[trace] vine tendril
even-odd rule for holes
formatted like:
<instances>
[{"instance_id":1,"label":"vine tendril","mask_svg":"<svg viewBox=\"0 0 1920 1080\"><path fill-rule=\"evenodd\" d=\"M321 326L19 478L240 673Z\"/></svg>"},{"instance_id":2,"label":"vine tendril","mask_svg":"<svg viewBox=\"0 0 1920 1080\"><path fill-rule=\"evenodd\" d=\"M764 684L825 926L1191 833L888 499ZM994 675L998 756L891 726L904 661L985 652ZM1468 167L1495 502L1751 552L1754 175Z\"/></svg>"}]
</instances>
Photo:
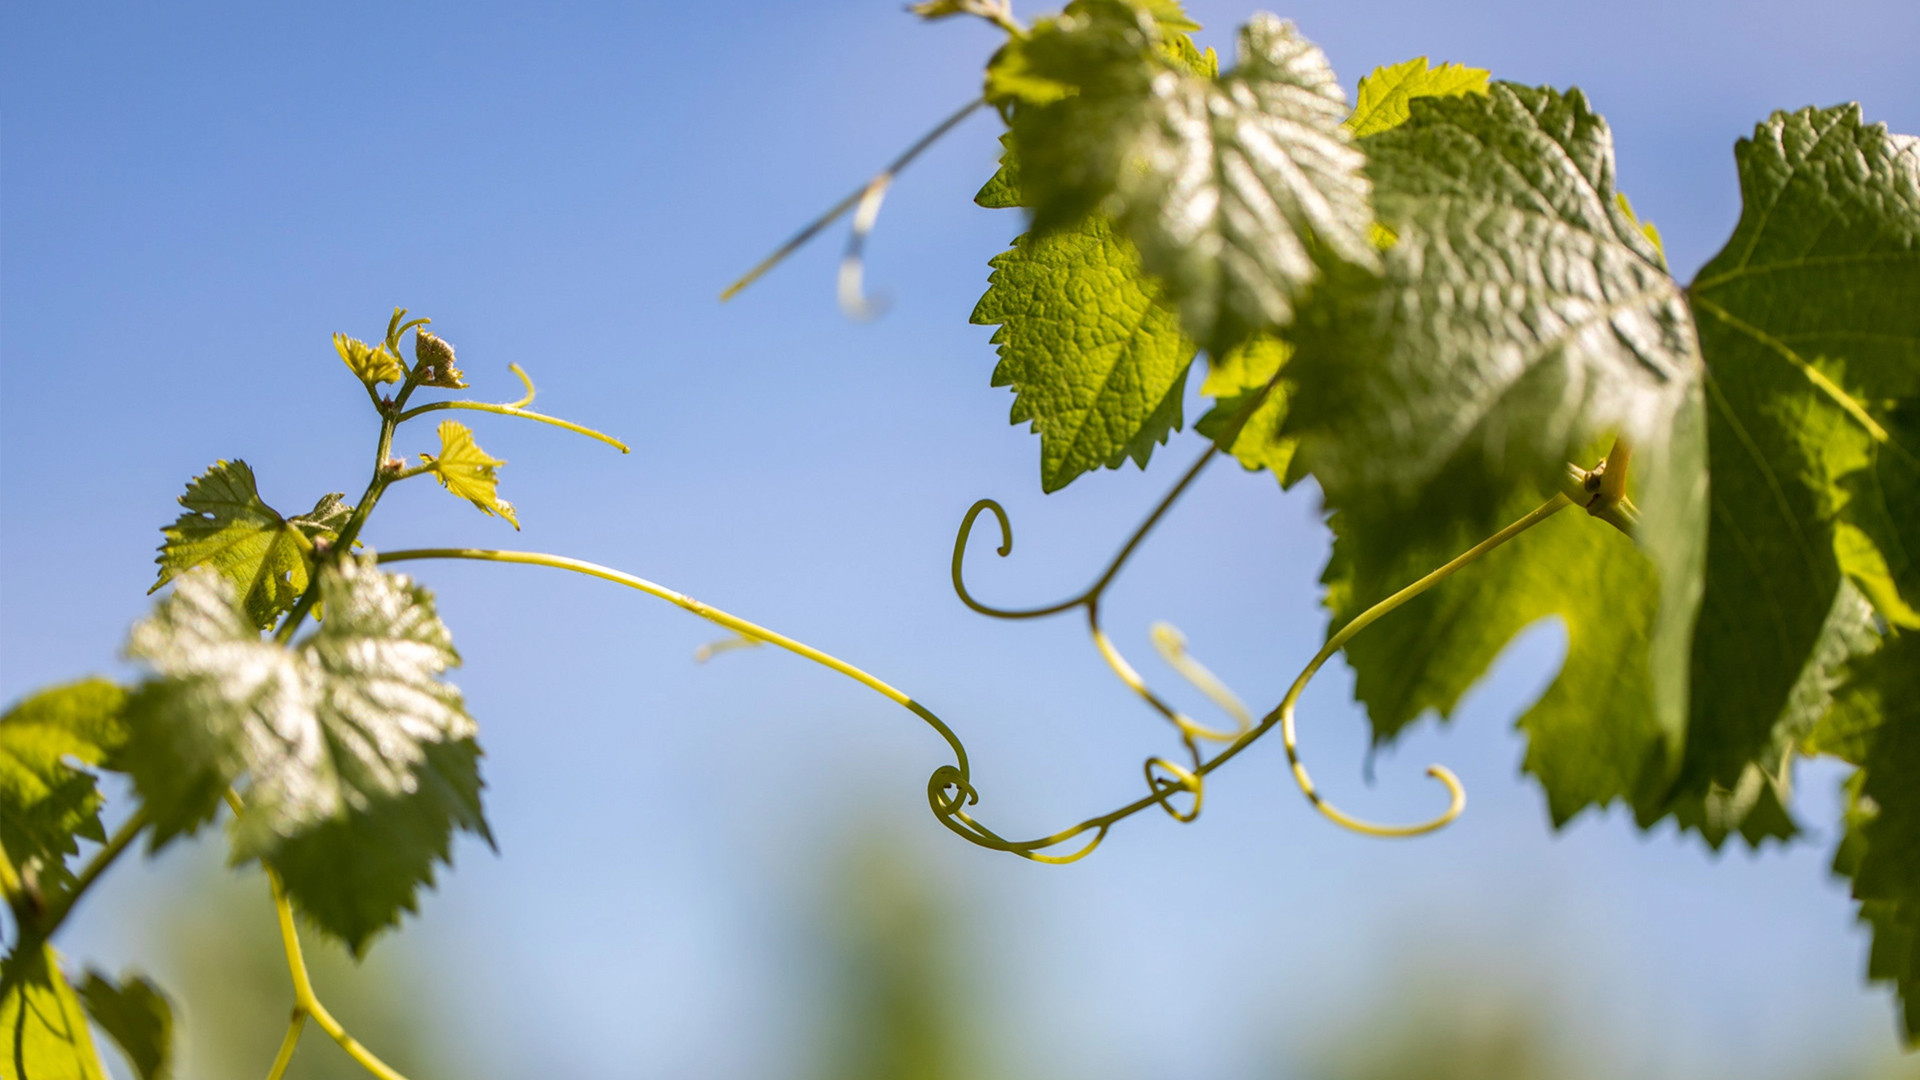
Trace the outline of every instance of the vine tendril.
<instances>
[{"instance_id":1,"label":"vine tendril","mask_svg":"<svg viewBox=\"0 0 1920 1080\"><path fill-rule=\"evenodd\" d=\"M861 294L861 256L865 235L871 230L886 190L894 178L923 152L986 102L982 96L969 102L926 133L873 178L817 217L721 293L721 302L729 300L759 279L845 214L858 207L854 231L840 269L840 303L852 318L871 317L872 313Z\"/></svg>"},{"instance_id":2,"label":"vine tendril","mask_svg":"<svg viewBox=\"0 0 1920 1080\"><path fill-rule=\"evenodd\" d=\"M1438 764L1428 769L1450 792L1448 810L1430 821L1402 826L1372 824L1344 813L1321 797L1299 757L1294 710L1301 693L1323 664L1361 630L1572 502L1560 494L1535 511L1362 613L1333 635L1297 678L1281 703L1256 724L1228 737L1216 732L1207 737L1232 740L1214 757L1203 760L1197 747L1202 735L1182 727L1182 740L1193 763L1187 767L1164 757L1148 758L1142 767L1150 792L1126 805L1042 837L1010 841L972 816L966 808L979 803L964 745L948 724L908 694L846 661L656 583L591 562L546 553L469 548L410 549L378 553L379 563L429 559L452 559L543 566L602 579L647 593L724 627L738 635L782 648L853 679L913 713L940 735L954 755L954 763L938 767L928 779L927 796L934 815L945 827L973 844L1045 863L1064 864L1084 858L1099 846L1115 823L1155 805L1182 822L1197 818L1204 800L1204 779L1272 729L1280 726L1292 773L1308 801L1324 816L1348 829L1371 836L1400 837L1429 833L1456 819L1464 807L1464 790L1453 773ZM1187 656L1177 631L1158 626L1155 643L1181 673L1238 720L1246 718L1244 706L1210 672ZM1172 502L1169 496L1128 543L1092 591L1062 605L1014 612L1002 617L1025 618L1087 604L1096 630L1098 590L1111 580L1146 530ZM967 525L989 506L1003 524L1002 553L1011 551L1011 531L998 505L983 499L968 512ZM1049 850L1083 837L1088 838L1066 854L1049 854ZM964 529L956 550L956 583L966 541ZM1210 451L1180 482L1183 488L1212 455ZM1192 803L1182 810L1173 800L1191 795ZM1143 683L1135 691L1148 696Z\"/></svg>"},{"instance_id":3,"label":"vine tendril","mask_svg":"<svg viewBox=\"0 0 1920 1080\"><path fill-rule=\"evenodd\" d=\"M430 412L444 410L470 410L517 417L551 425L589 437L619 449L623 454L630 452L630 447L622 441L610 435L561 418L531 411L527 407L535 398L535 387L527 373L516 363L508 366L521 381L527 391L521 399L510 403L495 403L461 400L431 402L400 413L394 421L396 425Z\"/></svg>"}]
</instances>

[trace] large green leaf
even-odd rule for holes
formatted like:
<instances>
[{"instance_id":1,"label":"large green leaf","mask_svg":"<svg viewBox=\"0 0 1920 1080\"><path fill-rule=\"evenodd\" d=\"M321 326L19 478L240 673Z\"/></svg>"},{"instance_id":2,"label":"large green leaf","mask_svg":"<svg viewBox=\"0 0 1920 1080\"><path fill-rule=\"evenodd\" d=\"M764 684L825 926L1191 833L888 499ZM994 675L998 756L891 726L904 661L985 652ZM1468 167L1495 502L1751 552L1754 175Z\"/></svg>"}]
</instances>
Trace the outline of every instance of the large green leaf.
<instances>
[{"instance_id":1,"label":"large green leaf","mask_svg":"<svg viewBox=\"0 0 1920 1080\"><path fill-rule=\"evenodd\" d=\"M382 926L395 921L430 873L454 826L484 832L478 808L475 731L457 690L437 677L459 659L425 589L351 557L322 573L319 595L328 616L320 628L291 649L261 640L235 608L228 583L206 570L190 572L133 632L128 651L157 672L129 701L129 770L155 818L155 846L211 817L227 785L242 784L246 808L232 827L233 859L287 860L289 893L320 926L358 950ZM392 840L399 854L378 850Z\"/></svg>"},{"instance_id":2,"label":"large green leaf","mask_svg":"<svg viewBox=\"0 0 1920 1080\"><path fill-rule=\"evenodd\" d=\"M973 323L999 325L992 338L1001 354L992 385L1013 387L1016 393L1011 422L1028 421L1041 437L1041 478L1044 491L1056 491L1081 474L1101 467L1116 468L1130 457L1144 468L1152 449L1181 424L1181 390L1196 347L1180 333L1177 316L1158 301L1159 287L1142 276L1132 246L1096 215L1069 229L1021 236L1010 250L993 258L988 290L972 313Z\"/></svg>"},{"instance_id":3,"label":"large green leaf","mask_svg":"<svg viewBox=\"0 0 1920 1080\"><path fill-rule=\"evenodd\" d=\"M1683 292L1666 273L1659 251L1616 197L1610 132L1580 94L1494 83L1487 94L1413 99L1407 122L1364 139L1379 218L1396 235L1379 281L1345 271L1323 288L1292 333L1297 351L1287 370L1296 385L1285 433L1300 438L1300 461L1319 480L1329 506L1347 516L1349 535L1375 535L1391 550L1450 556L1514 516L1520 502L1560 489L1570 461L1590 468L1611 436L1631 442L1630 490L1642 513L1636 536L1652 567L1657 590L1648 637L1652 715L1670 756L1678 753L1686 722L1686 647L1698 599L1706 483L1699 361ZM1555 796L1556 812L1619 786L1580 786ZM1616 601L1629 612L1645 602L1636 596Z\"/></svg>"},{"instance_id":4,"label":"large green leaf","mask_svg":"<svg viewBox=\"0 0 1920 1080\"><path fill-rule=\"evenodd\" d=\"M50 945L25 954L13 953L0 962L0 984L6 988L0 999L0 1074L11 1080L110 1080L95 1049L81 1004L58 967L57 955Z\"/></svg>"},{"instance_id":5,"label":"large green leaf","mask_svg":"<svg viewBox=\"0 0 1920 1080\"><path fill-rule=\"evenodd\" d=\"M195 566L211 566L233 583L242 596L248 617L260 628L268 628L290 608L309 584L312 544L317 539L332 540L350 510L337 494L325 496L310 514L287 520L260 498L251 469L242 461L222 461L191 481L179 501L186 511L163 531L166 538L157 557L159 576L150 593Z\"/></svg>"},{"instance_id":6,"label":"large green leaf","mask_svg":"<svg viewBox=\"0 0 1920 1080\"><path fill-rule=\"evenodd\" d=\"M1250 470L1271 469L1284 484L1292 481L1287 472L1294 456L1295 441L1283 432L1288 392L1284 385L1267 387L1291 354L1289 345L1262 335L1243 343L1225 356L1211 360L1202 393L1215 399L1215 407L1196 424L1196 432L1219 441L1231 428L1249 402L1263 391L1267 395L1234 433L1232 445L1222 445ZM1397 126L1407 120L1412 99L1487 92L1488 72L1449 63L1431 69L1424 56L1394 66L1378 68L1360 80L1356 105L1344 124L1357 135L1374 134ZM1391 236L1376 225L1378 246L1390 246ZM995 181L1008 174L1005 166Z\"/></svg>"},{"instance_id":7,"label":"large green leaf","mask_svg":"<svg viewBox=\"0 0 1920 1080\"><path fill-rule=\"evenodd\" d=\"M1920 951L1915 950L1920 923L1920 635L1908 633L1892 637L1879 653L1857 664L1855 679L1840 693L1834 712L1848 732L1844 742L1826 730L1828 747L1856 758L1861 767L1851 783L1846 833L1835 861L1835 871L1852 878L1853 896L1861 902L1861 918L1874 928L1869 977L1894 982L1904 1002L1903 1018L1909 1039L1920 1038Z\"/></svg>"},{"instance_id":8,"label":"large green leaf","mask_svg":"<svg viewBox=\"0 0 1920 1080\"><path fill-rule=\"evenodd\" d=\"M364 806L285 838L263 856L310 918L360 953L378 932L399 922L402 912L415 912L418 889L435 885L435 862L450 862L454 826L493 842L483 815L478 760L482 754L473 738L425 744L422 763L413 770L414 788L399 795L371 795Z\"/></svg>"},{"instance_id":9,"label":"large green leaf","mask_svg":"<svg viewBox=\"0 0 1920 1080\"><path fill-rule=\"evenodd\" d=\"M130 974L117 983L95 971L90 971L80 990L80 996L92 1020L115 1041L140 1080L167 1080L172 1074L173 1013L170 1003L151 980Z\"/></svg>"},{"instance_id":10,"label":"large green leaf","mask_svg":"<svg viewBox=\"0 0 1920 1080\"><path fill-rule=\"evenodd\" d=\"M78 853L77 839L106 840L98 814L103 802L92 774L67 763L69 759L91 767L104 765L127 737L122 717L125 693L119 686L101 679L90 679L37 692L0 715L0 846L19 871L34 878L42 890L62 890L74 883L65 859Z\"/></svg>"},{"instance_id":11,"label":"large green leaf","mask_svg":"<svg viewBox=\"0 0 1920 1080\"><path fill-rule=\"evenodd\" d=\"M1797 756L1846 724L1847 708L1834 709L1835 691L1845 680L1848 665L1878 649L1881 639L1874 622L1872 608L1859 590L1844 582L1837 592L1814 649L1794 682L1765 747L1745 765L1735 783L1725 784L1686 777L1665 803L1643 808L1642 824L1649 824L1663 810L1671 813L1683 828L1695 829L1716 849L1735 831L1756 848L1766 839L1790 840L1799 830L1790 813L1792 766Z\"/></svg>"},{"instance_id":12,"label":"large green leaf","mask_svg":"<svg viewBox=\"0 0 1920 1080\"><path fill-rule=\"evenodd\" d=\"M1561 825L1583 809L1621 799L1636 803L1663 785L1668 736L1655 707L1649 640L1660 596L1653 565L1624 534L1574 508L1549 518L1370 626L1347 645L1344 654L1356 673L1355 695L1368 706L1376 742L1385 742L1428 709L1447 717L1517 633L1539 620L1555 616L1565 625L1568 641L1566 659L1557 679L1517 723L1530 737L1524 767L1541 781L1554 822ZM1362 527L1343 513L1333 516L1336 544L1324 578L1334 631L1374 604L1473 546L1484 537L1463 522L1437 529L1424 522L1398 533ZM1543 502L1552 492L1519 491L1503 509L1515 520Z\"/></svg>"},{"instance_id":13,"label":"large green leaf","mask_svg":"<svg viewBox=\"0 0 1920 1080\"><path fill-rule=\"evenodd\" d=\"M1348 113L1345 95L1322 53L1285 22L1259 14L1240 33L1236 68L1215 79L1167 56L1159 25L1148 13L1115 0L1077 3L1013 48L1028 87L1013 110L1011 126L1021 185L1040 231L1074 224L1095 211L1109 214L1138 249L1145 269L1162 280L1188 334L1217 356L1253 332L1285 326L1328 253L1363 267L1377 262L1367 237L1371 216L1362 160L1342 122Z\"/></svg>"},{"instance_id":14,"label":"large green leaf","mask_svg":"<svg viewBox=\"0 0 1920 1080\"><path fill-rule=\"evenodd\" d=\"M1736 147L1745 209L1732 238L1689 288L1710 378L1712 501L1704 602L1692 651L1692 722L1683 788L1731 784L1776 737L1776 722L1818 643L1843 576L1851 576L1890 622L1903 622L1914 601L1920 549L1920 437L1912 416L1920 375L1920 147L1863 121L1856 105L1776 114Z\"/></svg>"}]
</instances>

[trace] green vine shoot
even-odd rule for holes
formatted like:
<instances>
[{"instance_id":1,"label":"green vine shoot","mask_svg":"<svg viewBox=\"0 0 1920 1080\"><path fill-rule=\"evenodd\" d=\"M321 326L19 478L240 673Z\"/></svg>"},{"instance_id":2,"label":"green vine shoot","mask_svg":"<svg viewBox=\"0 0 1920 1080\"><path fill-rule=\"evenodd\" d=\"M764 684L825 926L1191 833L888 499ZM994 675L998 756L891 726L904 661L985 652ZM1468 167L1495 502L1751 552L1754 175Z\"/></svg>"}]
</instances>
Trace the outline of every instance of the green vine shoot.
<instances>
[{"instance_id":1,"label":"green vine shoot","mask_svg":"<svg viewBox=\"0 0 1920 1080\"><path fill-rule=\"evenodd\" d=\"M857 665L634 574L559 554L469 546L380 549L368 525L389 487L426 478L517 531L522 523L475 428L519 418L628 450L617 437L536 410L531 376L514 402L472 400L453 345L402 309L368 340L335 334L333 354L363 388L376 428L365 487L291 514L267 505L246 462L222 459L187 483L178 519L163 527L153 607L123 644L143 677L70 681L31 693L0 716L0 882L12 928L0 970L0 1062L22 1080L103 1079L96 1026L144 1080L170 1075L172 1006L147 978L70 977L57 941L78 903L133 850L151 857L219 821L234 863L263 866L293 989L283 1042L261 1073L280 1080L312 1026L382 1080L401 1076L331 1014L306 973L302 933L338 940L358 956L414 909L459 832L492 841L482 793L480 725L447 675L461 660L430 592L395 566L456 559L578 573L662 599L730 632L700 656L751 645L787 650L873 690L927 726L950 756L926 781L930 813L965 842L1044 864L1085 859L1126 819L1153 809L1193 823L1215 774L1274 730L1302 796L1333 825L1370 837L1411 838L1446 827L1466 809L1463 784L1436 763L1436 809L1422 821L1377 823L1327 801L1308 773L1296 709L1307 683L1336 655L1351 668L1377 744L1389 743L1427 711L1447 717L1518 632L1549 615L1567 625L1568 654L1552 685L1518 720L1554 827L1592 808L1622 806L1643 830L1672 822L1716 848L1795 837L1794 763L1827 755L1853 768L1834 858L1874 936L1868 977L1895 984L1909 1040L1920 1033L1920 463L1920 138L1889 133L1854 104L1776 111L1734 144L1743 210L1723 249L1686 285L1672 276L1659 235L1616 186L1611 129L1582 91L1498 81L1489 70L1419 58L1369 73L1351 102L1323 52L1287 20L1253 14L1228 59L1200 47L1177 0L1073 0L1058 14L1022 21L1004 0L930 0L911 8L922 19L984 19L1002 39L985 63L981 91L721 294L729 300L844 217L852 218L837 290L849 317L873 318L862 258L888 190L927 148L976 114L1003 125L1001 161L974 201L1023 214L1029 228L996 257L970 322L994 327L994 386L1013 390L1011 421L1038 433L1041 489L1169 454L1196 361L1206 406L1189 463L1082 593L1018 608L987 601L967 570L976 524L991 515L1001 558L1013 554L1013 526L1000 502L981 498L961 516L950 569L959 602L993 620L1083 617L1095 657L1170 730L1110 808L1045 832L999 821L962 741L966 725ZM1102 608L1130 561L1202 473L1225 457L1286 487L1313 480L1335 540L1323 581L1328 633L1279 701L1256 713L1163 623L1151 630L1157 652L1220 716L1194 718L1149 683L1108 634ZM125 774L130 805L107 810L98 775Z\"/></svg>"}]
</instances>

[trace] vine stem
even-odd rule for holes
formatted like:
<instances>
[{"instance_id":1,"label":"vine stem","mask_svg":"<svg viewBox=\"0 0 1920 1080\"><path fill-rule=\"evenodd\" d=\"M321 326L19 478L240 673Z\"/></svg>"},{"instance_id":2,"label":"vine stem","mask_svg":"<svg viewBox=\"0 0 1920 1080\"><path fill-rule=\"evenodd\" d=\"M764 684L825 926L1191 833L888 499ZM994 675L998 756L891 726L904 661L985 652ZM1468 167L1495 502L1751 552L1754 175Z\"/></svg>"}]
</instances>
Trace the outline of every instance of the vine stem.
<instances>
[{"instance_id":1,"label":"vine stem","mask_svg":"<svg viewBox=\"0 0 1920 1080\"><path fill-rule=\"evenodd\" d=\"M731 614L659 584L599 564L546 553L465 548L431 548L381 552L375 557L380 564L425 559L458 559L541 566L575 572L629 587L663 600L746 637L780 647L860 683L921 717L942 736L954 753L961 770L968 768L965 748L947 724L901 690L850 663L777 632Z\"/></svg>"},{"instance_id":2,"label":"vine stem","mask_svg":"<svg viewBox=\"0 0 1920 1080\"><path fill-rule=\"evenodd\" d=\"M1427 822L1404 826L1385 826L1358 820L1326 802L1318 792L1298 754L1295 709L1299 697L1322 665L1362 630L1480 558L1573 503L1564 493L1555 496L1538 508L1422 578L1362 612L1333 635L1299 675L1276 710L1282 729L1282 737L1293 775L1307 800L1326 817L1353 831L1377 837L1407 837L1433 832L1457 818L1464 808L1465 792L1454 773L1440 765L1429 766L1427 772L1449 789L1450 802L1446 812ZM1270 725L1270 721L1249 735L1248 740Z\"/></svg>"},{"instance_id":3,"label":"vine stem","mask_svg":"<svg viewBox=\"0 0 1920 1080\"><path fill-rule=\"evenodd\" d=\"M263 866L269 883L287 964L295 995L295 1001L288 1028L268 1075L268 1080L282 1080L309 1017L361 1066L381 1080L408 1080L405 1076L389 1066L350 1035L319 999L314 989L304 956L292 907L279 877L272 869ZM245 814L244 802L230 789L224 794L228 806L236 815Z\"/></svg>"},{"instance_id":4,"label":"vine stem","mask_svg":"<svg viewBox=\"0 0 1920 1080\"><path fill-rule=\"evenodd\" d=\"M867 217L877 213L877 200L897 175L925 150L985 103L985 97L978 97L966 104L920 138L877 175L816 218L721 293L720 300L724 302L741 292L806 244L835 221L864 202L874 203ZM857 258L858 250L856 246L853 253Z\"/></svg>"},{"instance_id":5,"label":"vine stem","mask_svg":"<svg viewBox=\"0 0 1920 1080\"><path fill-rule=\"evenodd\" d=\"M1151 806L1161 806L1183 822L1197 815L1203 779L1276 726L1280 726L1294 778L1311 804L1327 818L1352 831L1377 837L1405 837L1431 832L1455 820L1464 808L1464 790L1452 772L1436 764L1427 771L1449 789L1450 807L1434 820L1407 826L1378 825L1355 818L1332 806L1319 794L1298 755L1294 710L1301 693L1323 664L1361 630L1572 503L1564 493L1362 613L1338 631L1305 667L1279 705L1256 726L1240 734L1217 755L1188 769L1159 758L1149 759L1145 769L1151 793L1117 809L1029 842L1007 840L966 814L964 806L979 799L970 782L966 750L950 727L909 695L846 661L648 580L588 561L544 553L466 548L408 549L378 553L380 564L429 559L448 559L542 566L586 575L629 587L664 600L746 637L775 645L861 683L919 716L940 734L954 753L956 763L936 770L929 782L929 799L937 818L950 830L976 844L1045 863L1069 863L1084 857L1100 844L1113 824ZM1047 855L1044 850L1089 833L1094 835L1081 847L1065 855ZM1170 800L1182 793L1194 795L1195 804L1185 812L1177 811ZM984 507L978 503L969 514L969 522ZM1130 542L1118 563L1134 547ZM1196 474L1205 457L1184 481ZM1013 617L1032 617L1023 611Z\"/></svg>"}]
</instances>

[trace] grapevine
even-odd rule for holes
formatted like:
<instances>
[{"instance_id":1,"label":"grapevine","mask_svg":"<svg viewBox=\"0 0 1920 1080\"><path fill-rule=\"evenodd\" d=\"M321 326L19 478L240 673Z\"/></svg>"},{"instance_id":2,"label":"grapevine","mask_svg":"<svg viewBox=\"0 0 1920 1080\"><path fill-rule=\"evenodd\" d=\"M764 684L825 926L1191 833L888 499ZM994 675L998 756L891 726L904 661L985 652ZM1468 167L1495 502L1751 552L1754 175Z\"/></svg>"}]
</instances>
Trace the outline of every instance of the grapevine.
<instances>
[{"instance_id":1,"label":"grapevine","mask_svg":"<svg viewBox=\"0 0 1920 1080\"><path fill-rule=\"evenodd\" d=\"M1835 859L1874 934L1868 977L1896 985L1910 1041L1920 1030L1920 396L1920 140L1869 123L1858 104L1775 112L1735 145L1744 211L1724 249L1687 285L1672 277L1659 236L1616 187L1610 128L1582 92L1496 82L1486 70L1418 58L1368 74L1351 104L1325 56L1288 21L1256 14L1240 30L1232 65L1197 44L1177 0L1073 0L1059 14L1023 23L1004 0L928 0L911 8L921 18L980 17L1006 36L985 66L982 90L721 294L729 300L845 216L853 218L837 285L847 315L873 318L862 259L888 190L930 145L983 111L1004 124L1002 159L975 202L1025 213L1031 228L996 258L972 322L995 327L995 384L1014 390L1010 420L1038 432L1043 491L1131 460L1143 469L1181 427L1188 375L1203 356L1201 451L1082 593L1048 604L1008 608L979 599L965 573L975 525L991 514L1008 557L1013 525L1001 503L982 498L961 517L950 568L959 602L994 620L1081 616L1100 662L1171 729L1180 752L1145 757L1131 802L1026 840L989 825L958 723L855 664L645 578L563 555L465 545L377 550L364 537L387 489L420 476L519 530L493 458L460 419L433 417L436 451L398 453L433 412L523 419L628 450L617 437L534 409L534 382L513 402L415 396L469 389L452 345L400 308L371 342L339 333L331 344L378 418L371 473L356 502L336 492L291 516L266 504L245 461L223 459L189 482L159 552L154 611L132 629L124 651L148 672L130 686L95 677L39 690L0 715L0 886L13 926L0 972L0 1062L22 1080L105 1077L89 1023L115 1040L143 1080L170 1069L168 997L144 977L69 979L54 941L79 902L132 849L151 854L224 819L233 862L263 865L293 988L288 1025L267 1080L283 1077L310 1022L381 1080L401 1078L332 1015L306 975L301 924L361 954L412 910L461 831L488 841L478 724L446 673L461 662L428 590L390 566L441 559L532 566L588 576L666 601L731 632L702 655L747 645L782 648L861 684L925 722L952 755L926 781L934 818L970 843L1045 864L1084 859L1124 820L1153 808L1195 822L1211 776L1276 728L1298 788L1320 815L1360 835L1412 838L1449 825L1466 806L1459 779L1434 764L1447 806L1427 821L1376 825L1327 802L1305 767L1295 710L1306 684L1335 655L1351 665L1378 744L1432 711L1445 718L1518 631L1545 616L1567 624L1569 654L1554 684L1518 721L1553 824L1619 804L1645 829L1672 820L1713 846L1794 838L1793 764L1823 754L1853 766ZM1103 603L1131 559L1204 470L1225 456L1288 487L1312 478L1330 516L1327 638L1274 707L1257 716L1162 623L1154 647L1227 721L1193 718L1148 683L1103 626ZM125 773L132 795L107 832L99 773Z\"/></svg>"}]
</instances>

